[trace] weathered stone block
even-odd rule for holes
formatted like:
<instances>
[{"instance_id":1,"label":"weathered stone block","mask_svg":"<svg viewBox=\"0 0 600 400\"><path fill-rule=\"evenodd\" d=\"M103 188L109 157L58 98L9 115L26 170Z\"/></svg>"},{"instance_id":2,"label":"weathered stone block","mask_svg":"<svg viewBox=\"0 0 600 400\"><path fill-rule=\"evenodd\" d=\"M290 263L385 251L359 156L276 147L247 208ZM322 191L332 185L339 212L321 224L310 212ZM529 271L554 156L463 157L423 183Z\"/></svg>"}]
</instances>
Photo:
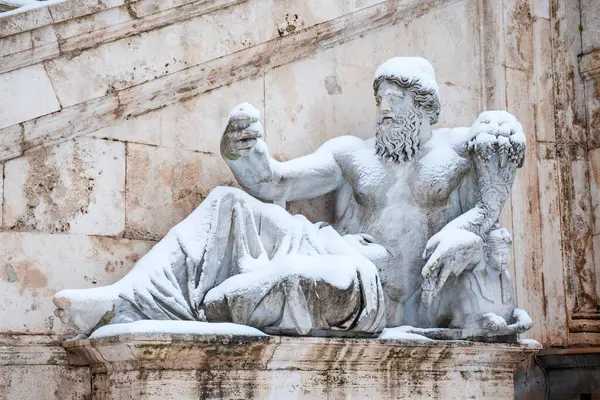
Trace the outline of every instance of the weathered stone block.
<instances>
[{"instance_id":1,"label":"weathered stone block","mask_svg":"<svg viewBox=\"0 0 600 400\"><path fill-rule=\"evenodd\" d=\"M503 6L503 15L505 38L504 36L505 56L505 61L506 66L516 69L523 70L531 70L533 65L533 30L532 3L528 0L506 0L502 2Z\"/></svg>"},{"instance_id":2,"label":"weathered stone block","mask_svg":"<svg viewBox=\"0 0 600 400\"><path fill-rule=\"evenodd\" d=\"M353 135L365 138L374 136L375 116L375 102L371 96L373 71L368 69L322 61L313 58L309 58L277 68L267 73L265 77L265 124L267 143L273 157L282 160L286 160L312 152L327 140L340 135Z\"/></svg>"},{"instance_id":3,"label":"weathered stone block","mask_svg":"<svg viewBox=\"0 0 600 400\"><path fill-rule=\"evenodd\" d=\"M219 154L219 143L228 120L230 110L237 104L243 102L249 102L261 111L264 121L264 93L263 80L262 76L254 79L245 79L200 95L186 101L179 103L123 121L118 124L101 129L92 133L94 137L114 139L156 145L164 147L183 149L215 154Z\"/></svg>"},{"instance_id":4,"label":"weathered stone block","mask_svg":"<svg viewBox=\"0 0 600 400\"><path fill-rule=\"evenodd\" d=\"M135 19L127 12L127 7L113 7L74 19L67 19L63 22L55 24L54 27L56 34L61 41L61 50L73 50L72 43L76 41L81 45L84 37L94 37L96 41L102 43L102 37L108 35L110 31L114 30L114 27ZM91 3L92 8L100 2L96 3ZM90 47L94 42L88 41ZM117 32L122 35L125 32ZM98 33L103 31L104 35ZM56 10L52 10L54 15Z\"/></svg>"},{"instance_id":5,"label":"weathered stone block","mask_svg":"<svg viewBox=\"0 0 600 400\"><path fill-rule=\"evenodd\" d=\"M592 236L593 247L594 261L595 272L596 271L600 271L600 234L596 234ZM596 279L596 287L597 293L600 293L600 279Z\"/></svg>"},{"instance_id":6,"label":"weathered stone block","mask_svg":"<svg viewBox=\"0 0 600 400\"><path fill-rule=\"evenodd\" d=\"M0 21L0 38L31 30L35 28L52 24L53 21L50 13L48 7L42 7L23 13L19 13L3 17Z\"/></svg>"},{"instance_id":7,"label":"weathered stone block","mask_svg":"<svg viewBox=\"0 0 600 400\"><path fill-rule=\"evenodd\" d=\"M40 399L57 400L71 399L76 400L89 400L91 396L91 374L89 368L69 366L66 352L57 338L49 335L0 335L0 400L36 400Z\"/></svg>"},{"instance_id":8,"label":"weathered stone block","mask_svg":"<svg viewBox=\"0 0 600 400\"><path fill-rule=\"evenodd\" d=\"M45 26L41 28L7 37L2 39L3 45L0 49L0 73L1 73L37 63L44 60L57 56L59 52L58 44L56 35L52 26Z\"/></svg>"},{"instance_id":9,"label":"weathered stone block","mask_svg":"<svg viewBox=\"0 0 600 400\"><path fill-rule=\"evenodd\" d=\"M454 85L450 82L440 83L440 91L441 111L439 119L437 124L432 127L435 129L446 127L455 127L459 126L468 127L472 125L480 112L479 106L478 91L467 87L458 86Z\"/></svg>"},{"instance_id":10,"label":"weathered stone block","mask_svg":"<svg viewBox=\"0 0 600 400\"><path fill-rule=\"evenodd\" d=\"M552 73L552 63L551 28L550 21L540 18L533 22L533 33L535 42L533 58L533 83L535 87L535 91L536 99L535 103L536 133L537 140L544 141L556 141L554 121L554 91Z\"/></svg>"},{"instance_id":11,"label":"weathered stone block","mask_svg":"<svg viewBox=\"0 0 600 400\"><path fill-rule=\"evenodd\" d=\"M429 12L414 19L408 18L402 23L382 27L318 53L316 57L321 60L371 69L374 73L376 68L384 61L394 56L405 55L426 57L434 66L439 84L476 88L481 83L473 76L479 76L480 65L474 61L477 57L479 29L477 16L473 9L468 6L468 1L454 3ZM457 25L456 21L465 21Z\"/></svg>"},{"instance_id":12,"label":"weathered stone block","mask_svg":"<svg viewBox=\"0 0 600 400\"><path fill-rule=\"evenodd\" d=\"M338 44L328 49L320 51L314 56L320 60L370 69L374 73L377 67L383 62L389 58L403 54L408 54L412 53L411 43L408 39L410 22L408 22L408 26L401 24L390 26L384 26L376 30L367 32L359 38L354 37L347 41ZM389 44L393 42L393 46Z\"/></svg>"},{"instance_id":13,"label":"weathered stone block","mask_svg":"<svg viewBox=\"0 0 600 400\"><path fill-rule=\"evenodd\" d=\"M57 95L64 106L72 105L157 78L225 55L276 37L278 33L269 22L274 18L270 2L248 2L237 5L234 9L220 10L162 28L105 44L85 51L75 57L61 57L46 63L51 78L57 90ZM264 21L260 24L254 24L258 20ZM233 26L236 31L230 32Z\"/></svg>"},{"instance_id":14,"label":"weathered stone block","mask_svg":"<svg viewBox=\"0 0 600 400\"><path fill-rule=\"evenodd\" d=\"M571 206L572 226L573 263L571 268L573 285L572 289L576 302L576 311L586 313L594 313L598 311L600 300L598 296L596 283L599 278L594 261L594 255L592 233L594 228L592 219L593 211L591 203L590 188L589 163L584 160L571 161L572 198L567 206Z\"/></svg>"},{"instance_id":15,"label":"weathered stone block","mask_svg":"<svg viewBox=\"0 0 600 400\"><path fill-rule=\"evenodd\" d=\"M168 398L187 399L263 399L267 398L326 399L366 398L387 399L409 398L414 399L454 399L477 398L514 399L513 372L518 364L541 347L537 344L517 345L439 342L418 342L407 340L384 341L371 339L296 338L163 334L130 334L96 339L65 342L71 363L75 365L91 365L94 371L93 380L94 398L110 400L127 398L144 399Z\"/></svg>"},{"instance_id":16,"label":"weathered stone block","mask_svg":"<svg viewBox=\"0 0 600 400\"><path fill-rule=\"evenodd\" d=\"M592 215L593 219L593 234L600 234L600 147L589 151L590 175L590 180L591 208L593 211ZM596 253L598 258L600 259L600 253Z\"/></svg>"},{"instance_id":17,"label":"weathered stone block","mask_svg":"<svg viewBox=\"0 0 600 400\"><path fill-rule=\"evenodd\" d=\"M112 123L117 119L122 117L122 108L118 97L110 95L68 108L62 110L42 117L27 121L22 124L23 128L23 136L26 148L45 146L63 141L66 139L80 136L84 133L95 131Z\"/></svg>"},{"instance_id":18,"label":"weathered stone block","mask_svg":"<svg viewBox=\"0 0 600 400\"><path fill-rule=\"evenodd\" d=\"M51 148L38 149L19 158L7 162L5 168L5 185L6 191L4 213L5 224L8 228L20 230L35 230L49 232L68 232L81 234L114 235L122 233L124 226L125 149L123 143L91 138L82 138L77 140L64 142Z\"/></svg>"},{"instance_id":19,"label":"weathered stone block","mask_svg":"<svg viewBox=\"0 0 600 400\"><path fill-rule=\"evenodd\" d=\"M550 17L550 0L533 0L532 9L532 14L533 16L538 18L549 19Z\"/></svg>"},{"instance_id":20,"label":"weathered stone block","mask_svg":"<svg viewBox=\"0 0 600 400\"><path fill-rule=\"evenodd\" d=\"M552 296L546 296L542 303L544 310L561 310L565 308L564 272L563 245L561 237L562 223L560 216L560 197L559 193L560 183L560 173L557 159L542 159L537 161L539 185L540 218L541 226L540 234L543 251L542 258L543 272L541 278L546 293L552 293ZM563 313L552 312L544 312L544 316L540 313L536 323L545 327L546 333L544 344L559 346L568 340L567 316Z\"/></svg>"},{"instance_id":21,"label":"weathered stone block","mask_svg":"<svg viewBox=\"0 0 600 400\"><path fill-rule=\"evenodd\" d=\"M2 128L40 116L59 110L60 106L56 97L52 86L42 65L35 65L0 75L0 128Z\"/></svg>"},{"instance_id":22,"label":"weathered stone block","mask_svg":"<svg viewBox=\"0 0 600 400\"><path fill-rule=\"evenodd\" d=\"M123 0L99 0L94 2L90 2L85 0L70 0L72 1L52 5L49 9L54 22L58 22L67 20L98 12L107 9L119 6L127 2ZM132 0L131 4L138 0Z\"/></svg>"},{"instance_id":23,"label":"weathered stone block","mask_svg":"<svg viewBox=\"0 0 600 400\"><path fill-rule=\"evenodd\" d=\"M0 163L0 210L4 209L3 208L4 194L4 164ZM0 227L4 226L3 225L3 217L1 211L0 213Z\"/></svg>"},{"instance_id":24,"label":"weathered stone block","mask_svg":"<svg viewBox=\"0 0 600 400\"><path fill-rule=\"evenodd\" d=\"M73 400L89 400L91 395L90 378L89 368L74 368L66 366L40 365L0 365L0 400L62 400L66 399Z\"/></svg>"},{"instance_id":25,"label":"weathered stone block","mask_svg":"<svg viewBox=\"0 0 600 400\"><path fill-rule=\"evenodd\" d=\"M32 56L33 49L38 46L48 44L51 42L56 42L56 36L52 27L53 26L47 26L41 28L7 37L2 39L3 46L0 49L0 56L6 56L28 51L28 56Z\"/></svg>"},{"instance_id":26,"label":"weathered stone block","mask_svg":"<svg viewBox=\"0 0 600 400\"><path fill-rule=\"evenodd\" d=\"M51 299L56 292L65 288L82 288L113 283L127 273L136 261L148 251L153 243L123 239L69 235L10 232L2 232L0 236L0 261L0 291L2 295L0 306L3 311L0 330L5 331L33 333L63 333L71 331L54 316L55 307Z\"/></svg>"},{"instance_id":27,"label":"weathered stone block","mask_svg":"<svg viewBox=\"0 0 600 400\"><path fill-rule=\"evenodd\" d=\"M435 68L437 80L441 85L448 82L454 85L476 89L481 83L479 77L481 65L476 61L480 56L479 47L480 27L479 15L469 1L460 1L431 11L408 23L408 37L397 36L396 43L404 41L410 41L410 52L393 54L398 55L408 54L427 58Z\"/></svg>"},{"instance_id":28,"label":"weathered stone block","mask_svg":"<svg viewBox=\"0 0 600 400\"><path fill-rule=\"evenodd\" d=\"M325 3L319 0L310 0L302 2L306 4L306 8L309 14L317 21L325 21L368 7L380 3L380 0L349 1L339 2L331 2ZM291 12L290 15L293 21L295 12ZM299 16L305 17L301 13Z\"/></svg>"},{"instance_id":29,"label":"weathered stone block","mask_svg":"<svg viewBox=\"0 0 600 400\"><path fill-rule=\"evenodd\" d=\"M126 181L127 203L126 237L141 239L160 239L175 225L192 212L206 197L214 187L221 185L236 186L235 181L225 163L220 156L175 149L129 143L127 154L127 176Z\"/></svg>"},{"instance_id":30,"label":"weathered stone block","mask_svg":"<svg viewBox=\"0 0 600 400\"><path fill-rule=\"evenodd\" d=\"M57 94L63 105L69 106L135 85L142 83L212 58L223 48L217 44L223 39L218 33L214 25L200 17L178 24L174 24L158 30L104 44L97 48L90 49L73 58L69 57L60 57L47 63L48 72L57 90ZM119 53L118 57L110 56Z\"/></svg>"},{"instance_id":31,"label":"weathered stone block","mask_svg":"<svg viewBox=\"0 0 600 400\"><path fill-rule=\"evenodd\" d=\"M0 160L4 160L8 159L13 158L22 154L23 150L23 138L22 127L19 125L13 125L4 129L0 129Z\"/></svg>"},{"instance_id":32,"label":"weathered stone block","mask_svg":"<svg viewBox=\"0 0 600 400\"><path fill-rule=\"evenodd\" d=\"M600 3L596 0L583 0L580 2L581 12L581 26L582 52L587 53L600 46L600 25L598 22L598 15L600 15Z\"/></svg>"}]
</instances>

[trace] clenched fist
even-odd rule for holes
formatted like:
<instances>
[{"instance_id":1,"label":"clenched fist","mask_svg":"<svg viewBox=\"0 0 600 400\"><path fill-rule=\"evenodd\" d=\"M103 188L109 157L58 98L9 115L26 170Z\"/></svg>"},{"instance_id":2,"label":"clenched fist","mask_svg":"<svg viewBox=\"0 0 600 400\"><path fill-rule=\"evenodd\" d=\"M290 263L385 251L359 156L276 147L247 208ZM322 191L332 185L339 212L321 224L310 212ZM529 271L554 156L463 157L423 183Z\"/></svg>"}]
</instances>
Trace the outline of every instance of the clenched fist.
<instances>
[{"instance_id":1,"label":"clenched fist","mask_svg":"<svg viewBox=\"0 0 600 400\"><path fill-rule=\"evenodd\" d=\"M263 139L264 130L260 120L260 112L249 103L241 103L231 111L229 122L221 139L220 149L222 157L224 157L240 183L244 186L267 182L273 180L273 174L270 164L270 158L266 144Z\"/></svg>"},{"instance_id":2,"label":"clenched fist","mask_svg":"<svg viewBox=\"0 0 600 400\"><path fill-rule=\"evenodd\" d=\"M230 115L230 119L222 138L220 147L222 156L229 160L236 160L241 157L249 155L257 143L257 139L263 138L263 127L259 120L260 114L258 110L248 103L242 103L234 108Z\"/></svg>"}]
</instances>

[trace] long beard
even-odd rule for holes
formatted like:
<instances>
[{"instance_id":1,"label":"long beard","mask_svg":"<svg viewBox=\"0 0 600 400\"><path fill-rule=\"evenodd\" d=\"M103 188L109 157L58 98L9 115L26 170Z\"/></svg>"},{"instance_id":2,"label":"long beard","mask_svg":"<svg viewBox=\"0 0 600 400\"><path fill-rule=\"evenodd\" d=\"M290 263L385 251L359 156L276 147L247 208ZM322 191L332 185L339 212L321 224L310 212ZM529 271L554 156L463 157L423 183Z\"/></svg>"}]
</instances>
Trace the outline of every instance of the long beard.
<instances>
[{"instance_id":1,"label":"long beard","mask_svg":"<svg viewBox=\"0 0 600 400\"><path fill-rule=\"evenodd\" d=\"M383 123L383 118L380 117L377 124L375 149L378 156L396 162L406 162L413 159L420 147L420 130L424 113L419 108L412 107L400 114L392 116L393 124L386 126Z\"/></svg>"}]
</instances>

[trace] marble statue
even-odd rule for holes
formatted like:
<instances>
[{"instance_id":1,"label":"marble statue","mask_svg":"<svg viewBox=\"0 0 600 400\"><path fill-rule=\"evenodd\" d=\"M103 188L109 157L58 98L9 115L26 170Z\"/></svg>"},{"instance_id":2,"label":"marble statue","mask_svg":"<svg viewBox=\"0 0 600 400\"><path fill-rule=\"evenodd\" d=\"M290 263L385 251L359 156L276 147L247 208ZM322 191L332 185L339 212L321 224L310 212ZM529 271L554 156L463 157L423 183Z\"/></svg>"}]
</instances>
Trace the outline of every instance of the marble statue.
<instances>
[{"instance_id":1,"label":"marble statue","mask_svg":"<svg viewBox=\"0 0 600 400\"><path fill-rule=\"evenodd\" d=\"M452 313L451 328L473 329L477 328L500 332L502 334L522 332L531 328L531 320L525 311L515 308L514 291L511 278L507 270L510 255L512 240L510 233L504 228L491 230L487 236L487 246L483 259L471 270L465 271L458 277L454 300L451 307Z\"/></svg>"},{"instance_id":2,"label":"marble statue","mask_svg":"<svg viewBox=\"0 0 600 400\"><path fill-rule=\"evenodd\" d=\"M377 68L373 84L378 113L374 138L366 140L345 135L327 141L313 153L282 163L270 157L258 111L248 103L239 104L232 112L221 142L221 153L242 189L216 187L198 208L174 228L118 283L101 288L60 291L54 298L58 315L86 335L102 324L148 319L229 322L249 325L271 333L310 335L324 332L378 334L383 328L404 325L441 327L433 310L455 310L455 323L471 323L470 315L498 311L507 323L482 323L491 333L507 328L511 305L490 297L489 290L474 290L471 268L481 263L487 238L499 228L498 218L525 154L525 136L518 120L505 111L484 111L471 127L431 130L440 113L439 91L432 65L423 58L396 56ZM335 192L335 223L312 223L300 215L290 215L284 208L286 202L311 198ZM449 287L462 289L464 301L454 305L455 294ZM429 310L427 322L423 320L422 310Z\"/></svg>"},{"instance_id":3,"label":"marble statue","mask_svg":"<svg viewBox=\"0 0 600 400\"><path fill-rule=\"evenodd\" d=\"M467 266L463 272L457 276L449 278L444 287L436 299L428 301L424 299L418 307L421 318L418 325L422 328L408 328L406 332L419 334L434 339L470 339L486 337L499 338L504 337L503 341L515 339L514 335L529 330L532 326L532 321L527 312L515 307L514 290L511 278L507 269L512 247L512 237L506 228L491 229L484 239L485 243L478 263ZM424 290L416 294L423 296ZM428 285L424 282L423 289Z\"/></svg>"}]
</instances>

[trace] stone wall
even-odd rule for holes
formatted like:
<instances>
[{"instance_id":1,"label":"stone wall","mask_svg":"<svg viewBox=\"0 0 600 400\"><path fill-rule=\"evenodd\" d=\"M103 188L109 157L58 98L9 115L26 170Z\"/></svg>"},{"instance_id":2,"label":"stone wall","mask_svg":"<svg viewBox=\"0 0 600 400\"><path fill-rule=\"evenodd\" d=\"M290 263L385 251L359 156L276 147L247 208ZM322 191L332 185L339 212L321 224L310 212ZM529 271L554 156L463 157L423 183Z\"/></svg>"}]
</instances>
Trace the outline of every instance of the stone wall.
<instances>
[{"instance_id":1,"label":"stone wall","mask_svg":"<svg viewBox=\"0 0 600 400\"><path fill-rule=\"evenodd\" d=\"M531 313L536 327L526 335L548 346L580 346L600 343L598 311L598 262L594 262L594 246L600 248L598 223L592 223L598 193L595 172L600 164L592 119L595 109L581 100L599 87L580 77L578 57L584 50L593 56L598 34L575 3L552 0L357 0L324 2L317 0L98 0L71 0L0 19L0 294L0 331L8 335L71 335L53 313L52 295L60 289L91 287L117 281L168 229L188 215L216 185L235 185L234 179L219 155L218 144L231 107L246 100L261 110L267 142L276 159L286 160L310 152L327 139L344 134L373 136L375 106L371 79L377 65L395 55L418 55L428 58L436 69L443 109L438 126L468 126L483 109L508 109L523 122L529 143L525 167L519 171L510 203L503 212L502 223L513 232L515 245L511 272L515 279L518 305ZM316 220L331 219L330 198L288 204L289 209Z\"/></svg>"}]
</instances>

